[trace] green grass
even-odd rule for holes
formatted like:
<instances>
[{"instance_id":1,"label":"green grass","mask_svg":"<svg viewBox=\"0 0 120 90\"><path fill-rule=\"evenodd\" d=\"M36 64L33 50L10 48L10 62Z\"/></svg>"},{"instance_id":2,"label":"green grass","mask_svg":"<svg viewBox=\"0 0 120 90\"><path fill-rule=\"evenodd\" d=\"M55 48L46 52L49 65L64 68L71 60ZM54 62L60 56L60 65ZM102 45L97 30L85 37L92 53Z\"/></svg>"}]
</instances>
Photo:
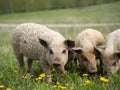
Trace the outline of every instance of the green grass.
<instances>
[{"instance_id":1,"label":"green grass","mask_svg":"<svg viewBox=\"0 0 120 90\"><path fill-rule=\"evenodd\" d=\"M81 77L82 71L81 73L78 69L77 71L73 68L75 67L67 68L68 72L64 74L62 73L53 72L53 78L52 76L53 82L51 85L46 84L43 80L37 81L34 79L39 76L40 73L43 73L42 69L38 61L34 61L34 73L32 74L27 73L26 78L23 78L23 76L19 71L19 66L17 61L14 55L12 48L10 36L12 31L15 28L7 27L4 27L0 28L0 86L4 84L4 89L0 89L1 90L5 90L5 88L10 88L13 90L35 90L36 87L36 90L63 90L59 88L54 88L54 84L55 86L57 81L60 82L60 85L68 87L67 88L67 90L119 90L120 88L120 71L116 74L107 76L106 78L109 79L109 83L105 83L99 80L99 75L95 75L87 77ZM88 23L111 22L120 22L120 14L119 10L120 6L120 1L116 3L106 4L87 8L77 9L55 10L34 12L28 13L20 13L4 15L0 15L0 23L15 23L32 22L36 22L45 24L46 23ZM57 31L64 35L66 37L64 38L74 39L78 33L82 30L86 28L91 28L89 27L67 27L61 28L55 27L51 27L52 29ZM104 34L105 38L107 34L116 29L120 28L120 26L106 26L94 27L90 27L98 30ZM86 80L90 80L91 82L90 84L86 85Z\"/></svg>"},{"instance_id":2,"label":"green grass","mask_svg":"<svg viewBox=\"0 0 120 90\"><path fill-rule=\"evenodd\" d=\"M0 15L0 23L16 23L31 22L35 22L44 24L53 23L74 23L72 24L77 23L94 23L109 22L107 23L116 22L120 22L120 1L118 2L107 4L105 4L94 6L83 8L66 9L54 10L39 11L26 13L7 14L6 16L6 14Z\"/></svg>"}]
</instances>

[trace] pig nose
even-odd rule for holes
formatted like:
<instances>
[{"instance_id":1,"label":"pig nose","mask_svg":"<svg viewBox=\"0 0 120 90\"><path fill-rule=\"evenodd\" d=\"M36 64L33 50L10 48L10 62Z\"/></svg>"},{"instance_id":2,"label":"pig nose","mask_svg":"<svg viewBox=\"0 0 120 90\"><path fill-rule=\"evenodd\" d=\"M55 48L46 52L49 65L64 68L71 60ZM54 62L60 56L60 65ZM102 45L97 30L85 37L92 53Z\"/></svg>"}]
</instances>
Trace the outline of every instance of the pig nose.
<instances>
[{"instance_id":1,"label":"pig nose","mask_svg":"<svg viewBox=\"0 0 120 90\"><path fill-rule=\"evenodd\" d=\"M107 73L108 72L104 71L102 73L103 76L107 75Z\"/></svg>"},{"instance_id":2,"label":"pig nose","mask_svg":"<svg viewBox=\"0 0 120 90\"><path fill-rule=\"evenodd\" d=\"M97 70L93 70L89 73L92 74L96 74L97 72Z\"/></svg>"},{"instance_id":3,"label":"pig nose","mask_svg":"<svg viewBox=\"0 0 120 90\"><path fill-rule=\"evenodd\" d=\"M59 67L61 65L56 63L52 65L55 67Z\"/></svg>"},{"instance_id":4,"label":"pig nose","mask_svg":"<svg viewBox=\"0 0 120 90\"><path fill-rule=\"evenodd\" d=\"M103 76L106 76L107 74L107 72L102 73Z\"/></svg>"},{"instance_id":5,"label":"pig nose","mask_svg":"<svg viewBox=\"0 0 120 90\"><path fill-rule=\"evenodd\" d=\"M94 67L92 67L90 72L91 74L95 74L97 71L98 70Z\"/></svg>"}]
</instances>

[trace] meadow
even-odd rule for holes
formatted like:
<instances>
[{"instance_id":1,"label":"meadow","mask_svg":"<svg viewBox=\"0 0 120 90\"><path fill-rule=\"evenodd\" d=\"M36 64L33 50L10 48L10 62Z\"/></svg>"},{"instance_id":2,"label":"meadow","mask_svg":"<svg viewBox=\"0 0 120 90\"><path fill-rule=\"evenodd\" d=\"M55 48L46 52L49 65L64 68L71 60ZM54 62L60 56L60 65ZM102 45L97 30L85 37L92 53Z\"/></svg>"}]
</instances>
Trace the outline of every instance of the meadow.
<instances>
[{"instance_id":1,"label":"meadow","mask_svg":"<svg viewBox=\"0 0 120 90\"><path fill-rule=\"evenodd\" d=\"M11 36L12 30L16 27L0 27L0 90L119 90L120 88L120 71L114 75L110 75L106 76L102 81L101 78L102 78L100 74L91 75L80 72L80 68L79 65L77 70L76 71L74 64L71 63L66 67L68 72L63 74L64 73L56 72L53 68L52 71L52 75L53 83L49 85L43 81L44 75L41 67L39 61L35 61L34 64L34 70L32 74L29 73L25 75L21 74L19 70L19 66L12 49L11 40ZM42 11L27 13L20 13L4 15L0 15L0 23L16 23L33 22L45 24L65 24L74 23L72 24L81 23L113 23L120 22L120 12L119 10L120 6L120 2L115 2L117 3L113 3L95 6L86 8L78 9L72 9L50 10ZM105 25L107 26L85 27L50 27L50 28L59 32L65 36L65 38L74 40L75 36L81 31L86 28L93 28L99 30L104 36L105 37L111 32L119 28L120 28L120 26L119 25L109 26Z\"/></svg>"},{"instance_id":2,"label":"meadow","mask_svg":"<svg viewBox=\"0 0 120 90\"><path fill-rule=\"evenodd\" d=\"M31 22L35 22L43 24L54 23L52 24L57 23L55 24L61 23L59 24L65 23L69 23L67 24L71 23L75 24L82 23L103 23L103 22L105 23L120 22L119 16L120 16L119 10L120 12L120 6L119 4L120 2L114 2L116 3L103 4L89 7L81 8L62 9L50 10L37 11L33 12L24 13L8 14L4 14L0 15L0 23L16 23Z\"/></svg>"}]
</instances>

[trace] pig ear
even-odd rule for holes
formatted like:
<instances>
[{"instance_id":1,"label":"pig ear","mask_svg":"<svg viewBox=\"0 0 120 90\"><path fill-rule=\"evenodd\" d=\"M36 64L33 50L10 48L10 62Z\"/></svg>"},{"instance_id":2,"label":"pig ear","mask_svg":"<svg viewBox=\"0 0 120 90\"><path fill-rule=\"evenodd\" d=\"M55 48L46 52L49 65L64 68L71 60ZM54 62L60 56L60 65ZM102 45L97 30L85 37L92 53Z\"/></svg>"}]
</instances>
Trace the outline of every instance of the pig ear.
<instances>
[{"instance_id":1,"label":"pig ear","mask_svg":"<svg viewBox=\"0 0 120 90\"><path fill-rule=\"evenodd\" d=\"M101 58L101 56L105 48L104 46L96 46L98 47L94 47L94 54L95 54L97 59L100 58Z\"/></svg>"},{"instance_id":2,"label":"pig ear","mask_svg":"<svg viewBox=\"0 0 120 90\"><path fill-rule=\"evenodd\" d=\"M39 38L39 40L40 44L46 48L48 48L48 43L44 40Z\"/></svg>"},{"instance_id":3,"label":"pig ear","mask_svg":"<svg viewBox=\"0 0 120 90\"><path fill-rule=\"evenodd\" d=\"M72 61L75 57L75 53L74 50L70 49L68 49L68 61Z\"/></svg>"},{"instance_id":4,"label":"pig ear","mask_svg":"<svg viewBox=\"0 0 120 90\"><path fill-rule=\"evenodd\" d=\"M104 49L105 49L105 45L99 45L101 46L94 47L94 51L96 51L102 53L103 53Z\"/></svg>"},{"instance_id":5,"label":"pig ear","mask_svg":"<svg viewBox=\"0 0 120 90\"><path fill-rule=\"evenodd\" d=\"M120 51L115 51L117 52L114 52L113 56L114 54L114 57L116 57L120 59Z\"/></svg>"},{"instance_id":6,"label":"pig ear","mask_svg":"<svg viewBox=\"0 0 120 90\"><path fill-rule=\"evenodd\" d=\"M68 39L64 41L64 44L69 48L71 48L75 46L75 42L71 40Z\"/></svg>"},{"instance_id":7,"label":"pig ear","mask_svg":"<svg viewBox=\"0 0 120 90\"><path fill-rule=\"evenodd\" d=\"M79 47L76 47L71 49L75 51L73 52L79 53L77 54L81 54L83 51L83 49Z\"/></svg>"}]
</instances>

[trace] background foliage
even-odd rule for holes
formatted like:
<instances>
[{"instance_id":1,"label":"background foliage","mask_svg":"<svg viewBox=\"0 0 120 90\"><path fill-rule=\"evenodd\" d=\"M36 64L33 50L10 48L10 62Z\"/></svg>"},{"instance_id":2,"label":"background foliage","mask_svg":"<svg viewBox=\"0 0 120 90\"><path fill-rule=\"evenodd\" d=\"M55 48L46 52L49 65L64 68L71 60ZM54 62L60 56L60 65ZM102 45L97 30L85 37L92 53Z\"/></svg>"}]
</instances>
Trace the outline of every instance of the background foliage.
<instances>
[{"instance_id":1,"label":"background foliage","mask_svg":"<svg viewBox=\"0 0 120 90\"><path fill-rule=\"evenodd\" d=\"M0 0L0 13L8 13L23 12L27 12L40 10L53 9L67 8L71 8L80 7L89 6L99 4L108 3L118 1L120 0Z\"/></svg>"}]
</instances>

